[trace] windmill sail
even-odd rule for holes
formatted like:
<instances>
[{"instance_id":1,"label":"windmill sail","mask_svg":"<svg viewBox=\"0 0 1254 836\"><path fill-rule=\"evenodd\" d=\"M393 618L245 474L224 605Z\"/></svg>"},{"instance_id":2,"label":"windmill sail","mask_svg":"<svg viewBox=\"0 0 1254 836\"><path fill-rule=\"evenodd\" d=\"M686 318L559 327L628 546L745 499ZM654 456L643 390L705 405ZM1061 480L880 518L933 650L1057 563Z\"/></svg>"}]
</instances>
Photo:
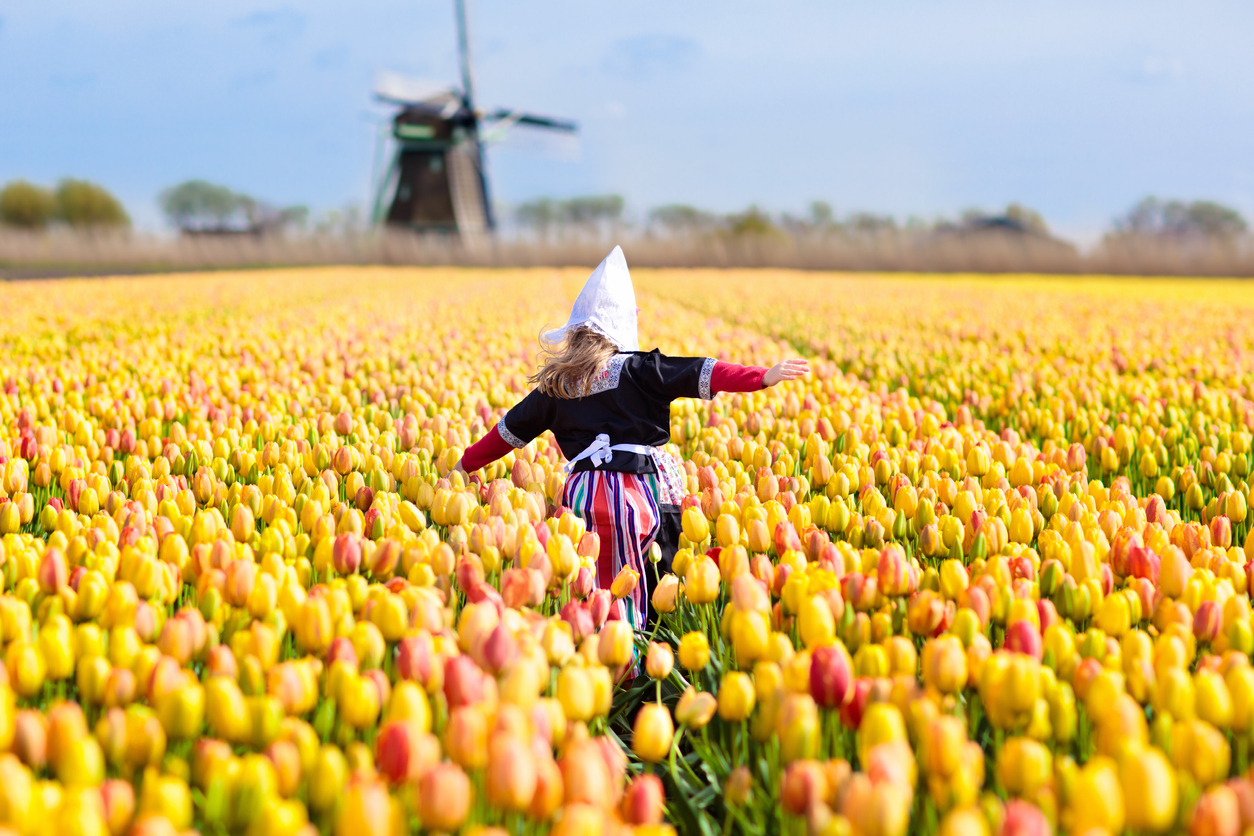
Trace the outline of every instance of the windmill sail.
<instances>
[{"instance_id":1,"label":"windmill sail","mask_svg":"<svg viewBox=\"0 0 1254 836\"><path fill-rule=\"evenodd\" d=\"M475 236L495 228L489 195L483 144L498 138L515 125L572 133L576 130L575 122L502 108L485 113L476 108L465 0L455 0L462 89L384 71L375 80L375 98L400 108L393 119L391 141L395 149L392 163L378 186L374 221L416 230ZM485 134L483 121L491 125Z\"/></svg>"}]
</instances>

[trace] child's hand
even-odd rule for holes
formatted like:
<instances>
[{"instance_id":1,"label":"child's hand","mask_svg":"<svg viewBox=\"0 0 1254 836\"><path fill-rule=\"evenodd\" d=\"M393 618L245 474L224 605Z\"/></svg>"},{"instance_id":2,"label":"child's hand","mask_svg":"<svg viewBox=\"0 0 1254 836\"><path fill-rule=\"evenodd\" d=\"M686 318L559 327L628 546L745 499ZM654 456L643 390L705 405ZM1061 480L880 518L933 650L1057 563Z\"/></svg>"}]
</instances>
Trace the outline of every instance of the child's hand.
<instances>
[{"instance_id":1,"label":"child's hand","mask_svg":"<svg viewBox=\"0 0 1254 836\"><path fill-rule=\"evenodd\" d=\"M800 358L796 358L780 362L767 371L762 379L765 387L773 386L780 382L798 379L810 371L807 360Z\"/></svg>"}]
</instances>

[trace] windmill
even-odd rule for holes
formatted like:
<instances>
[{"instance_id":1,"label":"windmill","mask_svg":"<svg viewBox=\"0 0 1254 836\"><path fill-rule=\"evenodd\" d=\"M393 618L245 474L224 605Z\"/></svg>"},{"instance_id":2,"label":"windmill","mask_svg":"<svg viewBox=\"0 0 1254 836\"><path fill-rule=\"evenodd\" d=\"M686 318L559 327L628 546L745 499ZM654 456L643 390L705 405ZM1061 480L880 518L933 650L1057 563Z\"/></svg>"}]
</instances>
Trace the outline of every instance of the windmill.
<instances>
[{"instance_id":1,"label":"windmill","mask_svg":"<svg viewBox=\"0 0 1254 836\"><path fill-rule=\"evenodd\" d=\"M381 72L375 86L375 99L401 108L391 120L392 159L378 185L373 221L420 231L475 235L495 229L484 162L484 143L501 137L516 124L572 134L578 128L574 122L507 109L481 110L475 107L465 0L455 0L462 89Z\"/></svg>"}]
</instances>

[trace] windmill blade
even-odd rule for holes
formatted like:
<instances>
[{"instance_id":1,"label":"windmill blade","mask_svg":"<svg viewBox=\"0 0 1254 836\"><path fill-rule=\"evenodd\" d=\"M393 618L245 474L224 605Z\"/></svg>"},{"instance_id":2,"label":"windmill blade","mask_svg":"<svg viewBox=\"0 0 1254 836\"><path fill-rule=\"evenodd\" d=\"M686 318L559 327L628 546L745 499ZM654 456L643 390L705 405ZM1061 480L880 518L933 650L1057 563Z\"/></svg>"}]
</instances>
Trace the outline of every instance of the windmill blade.
<instances>
[{"instance_id":1,"label":"windmill blade","mask_svg":"<svg viewBox=\"0 0 1254 836\"><path fill-rule=\"evenodd\" d=\"M436 108L444 108L451 100L460 106L461 98L457 91L447 84L426 79L412 77L389 71L379 71L376 76L374 90L375 100L403 106L424 105Z\"/></svg>"},{"instance_id":2,"label":"windmill blade","mask_svg":"<svg viewBox=\"0 0 1254 836\"><path fill-rule=\"evenodd\" d=\"M455 11L458 33L460 66L463 82L463 92L466 106L473 111L473 76L471 62L470 43L466 9L466 0L455 0Z\"/></svg>"},{"instance_id":3,"label":"windmill blade","mask_svg":"<svg viewBox=\"0 0 1254 836\"><path fill-rule=\"evenodd\" d=\"M484 115L485 119L501 122L508 123L507 127L515 124L549 129L572 133L578 131L578 124L574 121L503 109Z\"/></svg>"},{"instance_id":4,"label":"windmill blade","mask_svg":"<svg viewBox=\"0 0 1254 836\"><path fill-rule=\"evenodd\" d=\"M505 120L484 122L480 134L482 141L498 151L512 155L521 154L528 157L542 157L560 162L571 163L578 162L582 157L580 135L577 131L553 130L545 126L532 126L520 121L515 123Z\"/></svg>"}]
</instances>

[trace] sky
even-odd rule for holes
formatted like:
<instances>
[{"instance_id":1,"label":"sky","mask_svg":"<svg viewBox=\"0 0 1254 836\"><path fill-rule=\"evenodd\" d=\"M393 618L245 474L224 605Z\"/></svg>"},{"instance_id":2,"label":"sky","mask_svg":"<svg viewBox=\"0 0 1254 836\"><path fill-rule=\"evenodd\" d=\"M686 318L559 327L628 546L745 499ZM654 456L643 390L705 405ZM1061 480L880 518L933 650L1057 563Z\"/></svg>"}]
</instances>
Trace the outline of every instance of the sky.
<instances>
[{"instance_id":1,"label":"sky","mask_svg":"<svg viewBox=\"0 0 1254 836\"><path fill-rule=\"evenodd\" d=\"M1040 211L1053 228L1079 241L1095 240L1113 219L1143 196L1220 200L1254 217L1254 3L1238 2L960 0L595 2L590 0L468 0L478 102L571 118L581 125L577 146L516 134L488 151L493 198L511 205L537 197L619 193L638 216L657 205L680 202L726 212L750 206L802 214L813 200L826 200L841 214L858 211L933 218L1017 201ZM0 183L19 177L48 184L68 175L96 180L118 194L142 229L162 228L156 195L169 185L194 177L222 183L278 205L305 204L316 212L369 201L388 109L372 101L373 80L381 69L453 83L458 77L453 0L377 0L288 2L265 0L109 0L0 0Z\"/></svg>"}]
</instances>

